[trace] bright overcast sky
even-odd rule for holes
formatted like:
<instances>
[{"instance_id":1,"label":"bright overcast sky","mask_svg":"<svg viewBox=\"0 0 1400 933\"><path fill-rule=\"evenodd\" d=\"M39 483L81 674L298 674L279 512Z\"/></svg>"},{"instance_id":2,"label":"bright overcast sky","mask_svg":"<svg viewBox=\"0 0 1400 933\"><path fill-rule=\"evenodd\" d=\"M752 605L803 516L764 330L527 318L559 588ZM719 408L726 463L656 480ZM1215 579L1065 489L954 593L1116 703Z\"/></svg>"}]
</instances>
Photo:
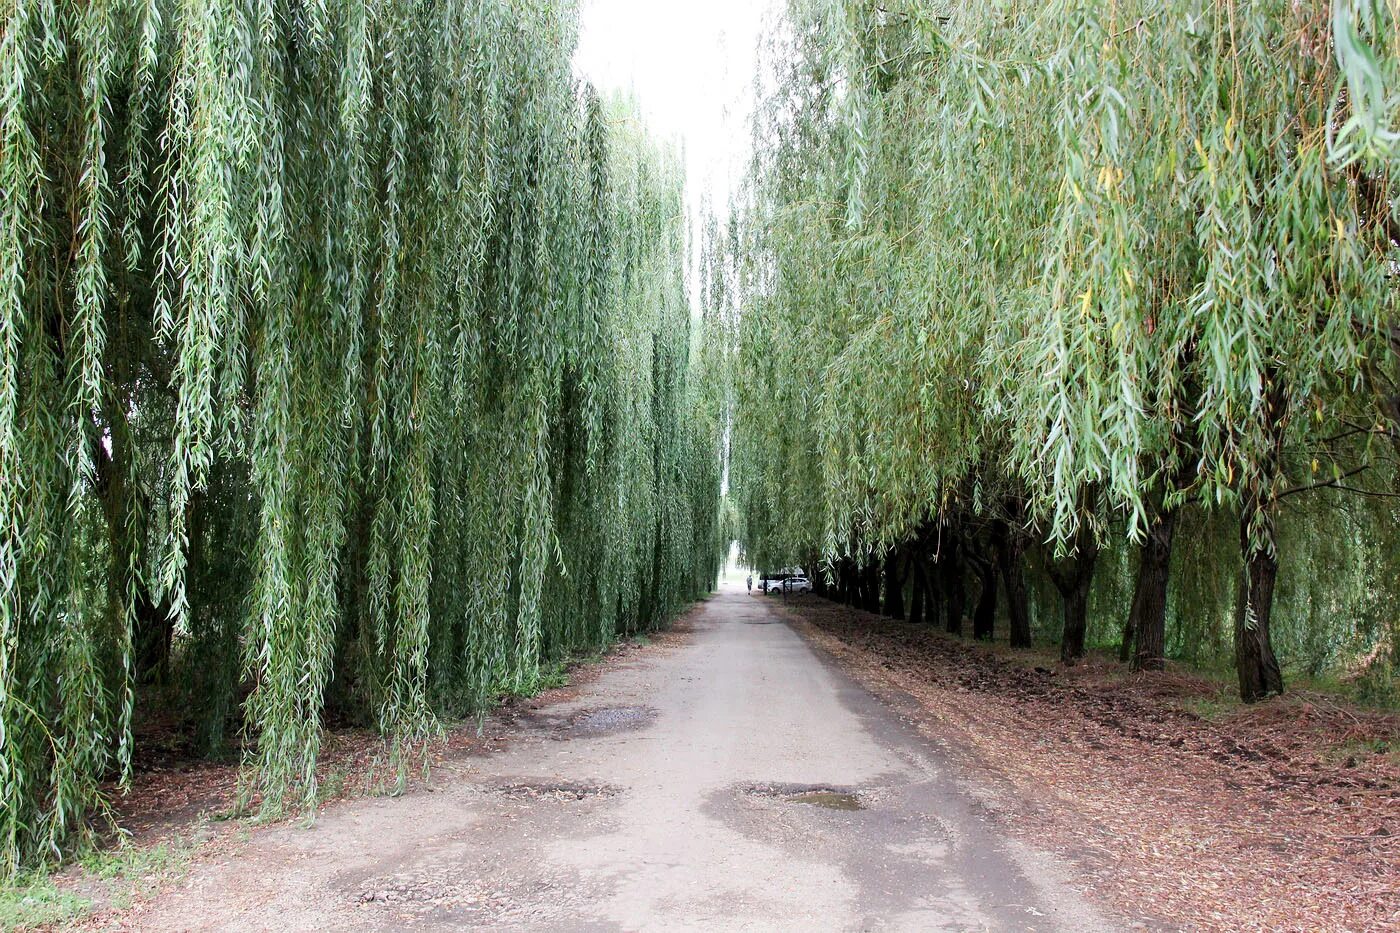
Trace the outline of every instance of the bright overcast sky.
<instances>
[{"instance_id":1,"label":"bright overcast sky","mask_svg":"<svg viewBox=\"0 0 1400 933\"><path fill-rule=\"evenodd\" d=\"M690 205L697 209L706 193L717 212L723 212L749 152L747 116L751 108L757 44L765 17L775 0L582 0L582 26L575 67L601 90L634 90L650 128L660 136L682 140L686 150Z\"/></svg>"}]
</instances>

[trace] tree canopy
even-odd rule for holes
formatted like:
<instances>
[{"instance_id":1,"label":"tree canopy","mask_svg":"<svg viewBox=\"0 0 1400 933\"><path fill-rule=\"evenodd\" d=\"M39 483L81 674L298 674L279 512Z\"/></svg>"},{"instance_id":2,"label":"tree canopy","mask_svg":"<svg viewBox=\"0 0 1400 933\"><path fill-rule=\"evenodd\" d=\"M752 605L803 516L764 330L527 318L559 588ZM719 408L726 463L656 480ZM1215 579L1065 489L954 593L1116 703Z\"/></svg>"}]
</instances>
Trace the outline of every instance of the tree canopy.
<instances>
[{"instance_id":1,"label":"tree canopy","mask_svg":"<svg viewBox=\"0 0 1400 933\"><path fill-rule=\"evenodd\" d=\"M649 138L632 103L601 98L572 75L576 7L533 0L93 0L10 0L0 10L0 724L0 874L10 873L85 829L107 781L130 775L134 720L155 709L174 714L206 753L242 748L245 804L269 814L315 801L317 753L328 718L377 727L399 772L444 719L471 714L502 692L534 690L543 664L662 623L713 584L722 553L719 524L721 415L704 320L693 320L687 294L687 232L679 154Z\"/></svg>"},{"instance_id":2,"label":"tree canopy","mask_svg":"<svg viewBox=\"0 0 1400 933\"><path fill-rule=\"evenodd\" d=\"M1101 628L1091 638L1119 641L1141 668L1212 645L1227 618L1242 694L1253 700L1283 689L1270 620L1283 618L1291 647L1320 639L1339 655L1395 658L1397 619L1372 602L1378 589L1393 600L1400 365L1393 269L1398 57L1393 6L1379 2L1094 2L791 0L761 74L753 167L736 209L743 222L732 248L745 267L733 473L747 551L762 565L824 558L835 590L853 600L902 610L905 593L963 625L964 576L979 583L973 630L989 637L1001 586L1012 643L1029 645L1032 629L1064 638L1067 661L1082 653L1089 593L1116 586L1127 633ZM1172 539L1183 521L1195 536L1190 554L1173 553ZM1337 572L1362 566L1364 583ZM1101 551L1111 575L1093 573Z\"/></svg>"}]
</instances>

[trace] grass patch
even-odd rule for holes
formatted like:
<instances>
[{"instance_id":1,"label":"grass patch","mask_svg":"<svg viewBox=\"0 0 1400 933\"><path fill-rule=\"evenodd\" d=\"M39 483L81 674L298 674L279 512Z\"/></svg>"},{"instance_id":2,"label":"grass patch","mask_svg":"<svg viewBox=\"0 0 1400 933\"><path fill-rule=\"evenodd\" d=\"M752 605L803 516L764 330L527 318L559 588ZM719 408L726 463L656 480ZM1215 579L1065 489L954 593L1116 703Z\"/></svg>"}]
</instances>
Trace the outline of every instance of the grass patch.
<instances>
[{"instance_id":1,"label":"grass patch","mask_svg":"<svg viewBox=\"0 0 1400 933\"><path fill-rule=\"evenodd\" d=\"M35 930L82 919L94 910L98 904L118 910L126 909L135 899L180 876L187 870L199 840L192 837L179 837L151 846L138 846L125 841L117 845L93 849L80 856L71 870L59 876L46 869L29 874L7 884L0 884L0 929L19 931Z\"/></svg>"},{"instance_id":2,"label":"grass patch","mask_svg":"<svg viewBox=\"0 0 1400 933\"><path fill-rule=\"evenodd\" d=\"M543 692L568 686L572 683L571 672L578 668L596 665L604 661L618 641L615 640L583 649L564 657L542 661L537 674L528 682L521 684L504 684L494 691L500 703L513 699L530 699ZM624 639L638 645L648 644L645 636Z\"/></svg>"},{"instance_id":3,"label":"grass patch","mask_svg":"<svg viewBox=\"0 0 1400 933\"><path fill-rule=\"evenodd\" d=\"M34 873L0 886L0 929L19 931L31 930L80 918L92 909L92 900L59 890L48 873Z\"/></svg>"},{"instance_id":4,"label":"grass patch","mask_svg":"<svg viewBox=\"0 0 1400 933\"><path fill-rule=\"evenodd\" d=\"M1369 739L1353 739L1334 746L1328 750L1324 756L1324 760L1332 764L1344 764L1349 767L1354 767L1357 762L1373 756L1385 756L1392 765L1400 763L1400 743L1393 739L1377 738Z\"/></svg>"},{"instance_id":5,"label":"grass patch","mask_svg":"<svg viewBox=\"0 0 1400 933\"><path fill-rule=\"evenodd\" d=\"M1369 666L1357 674L1346 676L1335 672L1317 676L1296 674L1291 677L1285 675L1285 688L1301 689L1320 694L1354 704L1367 709L1381 712L1400 712L1400 686L1389 664L1377 664Z\"/></svg>"},{"instance_id":6,"label":"grass patch","mask_svg":"<svg viewBox=\"0 0 1400 933\"><path fill-rule=\"evenodd\" d=\"M1210 722L1221 722L1236 713L1244 705L1237 697L1224 693L1219 693L1185 699L1180 704L1181 708L1200 719Z\"/></svg>"},{"instance_id":7,"label":"grass patch","mask_svg":"<svg viewBox=\"0 0 1400 933\"><path fill-rule=\"evenodd\" d=\"M568 672L571 662L560 660L551 663L548 667L542 669L535 684L536 692L565 687L570 683Z\"/></svg>"}]
</instances>

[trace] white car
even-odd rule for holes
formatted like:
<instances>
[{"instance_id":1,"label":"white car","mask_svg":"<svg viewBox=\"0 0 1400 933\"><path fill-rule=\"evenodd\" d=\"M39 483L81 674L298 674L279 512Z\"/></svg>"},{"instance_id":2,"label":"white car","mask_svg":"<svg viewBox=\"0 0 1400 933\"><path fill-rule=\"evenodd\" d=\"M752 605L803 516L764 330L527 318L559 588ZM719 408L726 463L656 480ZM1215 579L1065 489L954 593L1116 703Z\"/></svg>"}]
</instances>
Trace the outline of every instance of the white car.
<instances>
[{"instance_id":1,"label":"white car","mask_svg":"<svg viewBox=\"0 0 1400 933\"><path fill-rule=\"evenodd\" d=\"M789 593L808 593L812 592L812 585L809 579L804 576L794 576L786 579L782 585L784 590Z\"/></svg>"},{"instance_id":2,"label":"white car","mask_svg":"<svg viewBox=\"0 0 1400 933\"><path fill-rule=\"evenodd\" d=\"M779 578L771 578L764 581L763 585L765 593L777 593L782 591L784 580Z\"/></svg>"}]
</instances>

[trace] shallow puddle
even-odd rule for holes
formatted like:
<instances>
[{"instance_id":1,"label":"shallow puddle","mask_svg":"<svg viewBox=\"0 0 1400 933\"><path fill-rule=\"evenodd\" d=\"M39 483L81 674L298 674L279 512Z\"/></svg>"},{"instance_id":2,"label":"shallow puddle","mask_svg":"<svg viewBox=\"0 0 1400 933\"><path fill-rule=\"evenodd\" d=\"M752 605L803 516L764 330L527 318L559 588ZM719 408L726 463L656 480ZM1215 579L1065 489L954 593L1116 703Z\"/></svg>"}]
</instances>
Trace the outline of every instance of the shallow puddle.
<instances>
[{"instance_id":1,"label":"shallow puddle","mask_svg":"<svg viewBox=\"0 0 1400 933\"><path fill-rule=\"evenodd\" d=\"M788 797L789 802L810 805L832 810L847 811L855 811L864 809L863 805L856 794L830 791L813 791L793 795Z\"/></svg>"},{"instance_id":2,"label":"shallow puddle","mask_svg":"<svg viewBox=\"0 0 1400 933\"><path fill-rule=\"evenodd\" d=\"M866 809L866 805L859 794L847 787L818 784L757 783L742 786L743 792L753 796L837 811L857 811Z\"/></svg>"}]
</instances>

